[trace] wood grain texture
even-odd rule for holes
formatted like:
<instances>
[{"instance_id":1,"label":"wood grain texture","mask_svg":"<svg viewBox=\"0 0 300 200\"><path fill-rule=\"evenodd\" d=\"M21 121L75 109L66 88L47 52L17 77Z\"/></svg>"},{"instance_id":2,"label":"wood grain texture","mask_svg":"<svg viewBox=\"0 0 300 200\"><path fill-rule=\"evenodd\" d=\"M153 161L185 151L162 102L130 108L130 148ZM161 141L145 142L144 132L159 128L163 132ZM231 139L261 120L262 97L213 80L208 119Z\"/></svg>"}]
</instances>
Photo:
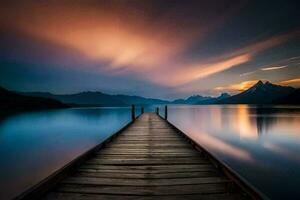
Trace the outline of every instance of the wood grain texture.
<instances>
[{"instance_id":1,"label":"wood grain texture","mask_svg":"<svg viewBox=\"0 0 300 200\"><path fill-rule=\"evenodd\" d=\"M53 190L48 192L43 198L48 200L57 199L87 200L94 199L98 200L102 199L147 200L158 199L162 200L179 199L222 199L226 200L239 199L248 199L248 196L243 193L230 179L225 176L197 150L191 145L173 128L169 124L154 113L145 113L118 136L82 164L77 167L74 173L60 182Z\"/></svg>"}]
</instances>

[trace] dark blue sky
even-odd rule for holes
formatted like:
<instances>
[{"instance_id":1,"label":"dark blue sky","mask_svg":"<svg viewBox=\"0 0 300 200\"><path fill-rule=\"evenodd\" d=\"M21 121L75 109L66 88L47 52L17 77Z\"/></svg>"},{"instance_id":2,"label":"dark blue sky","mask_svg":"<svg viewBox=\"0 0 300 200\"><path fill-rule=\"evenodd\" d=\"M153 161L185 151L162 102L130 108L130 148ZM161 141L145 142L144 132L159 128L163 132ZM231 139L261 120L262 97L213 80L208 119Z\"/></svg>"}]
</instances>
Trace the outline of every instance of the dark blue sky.
<instances>
[{"instance_id":1,"label":"dark blue sky","mask_svg":"<svg viewBox=\"0 0 300 200\"><path fill-rule=\"evenodd\" d=\"M204 1L73 1L27 1L23 3L12 1L0 4L0 85L12 90L31 91L48 91L56 93L71 93L88 90L166 98L184 97L193 94L205 94L216 95L225 91L234 93L245 89L260 79L284 85L300 86L300 29L299 3L295 1L220 1L214 0Z\"/></svg>"}]
</instances>

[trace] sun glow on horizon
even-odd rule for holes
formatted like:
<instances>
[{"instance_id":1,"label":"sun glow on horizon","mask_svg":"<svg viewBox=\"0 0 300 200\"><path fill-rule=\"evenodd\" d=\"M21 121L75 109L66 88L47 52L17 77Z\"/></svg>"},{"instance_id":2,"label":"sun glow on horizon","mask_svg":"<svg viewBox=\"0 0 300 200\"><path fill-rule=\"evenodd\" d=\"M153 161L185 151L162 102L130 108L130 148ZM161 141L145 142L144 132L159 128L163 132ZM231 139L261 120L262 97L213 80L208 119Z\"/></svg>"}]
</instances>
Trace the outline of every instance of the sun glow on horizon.
<instances>
[{"instance_id":1,"label":"sun glow on horizon","mask_svg":"<svg viewBox=\"0 0 300 200\"><path fill-rule=\"evenodd\" d=\"M240 83L234 84L228 86L224 86L216 87L215 90L220 91L226 91L237 92L235 93L244 91L248 89L257 83L260 80L247 80L249 81L244 81Z\"/></svg>"}]
</instances>

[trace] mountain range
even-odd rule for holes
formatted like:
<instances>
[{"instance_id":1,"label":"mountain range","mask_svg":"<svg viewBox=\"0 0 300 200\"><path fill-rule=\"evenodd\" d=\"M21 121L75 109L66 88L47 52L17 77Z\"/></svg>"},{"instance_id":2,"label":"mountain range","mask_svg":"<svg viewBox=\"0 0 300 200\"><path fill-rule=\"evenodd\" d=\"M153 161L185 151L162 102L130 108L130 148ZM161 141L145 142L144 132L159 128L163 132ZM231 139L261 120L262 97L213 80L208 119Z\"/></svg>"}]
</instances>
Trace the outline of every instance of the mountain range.
<instances>
[{"instance_id":1,"label":"mountain range","mask_svg":"<svg viewBox=\"0 0 300 200\"><path fill-rule=\"evenodd\" d=\"M46 98L55 99L63 103L73 106L128 106L133 104L140 105L148 105L171 104L188 104L192 105L197 104L210 104L222 99L231 96L226 93L221 94L219 97L215 97L196 95L191 96L185 99L178 99L171 101L151 98L147 98L139 96L121 95L120 94L114 95L107 94L100 92L93 92L89 91L87 92L83 92L74 94L60 95L50 93L46 92L24 92L19 94L29 96L42 97Z\"/></svg>"},{"instance_id":2,"label":"mountain range","mask_svg":"<svg viewBox=\"0 0 300 200\"><path fill-rule=\"evenodd\" d=\"M137 96L123 95L113 95L100 92L91 92L91 91L72 94L61 95L44 92L12 92L0 87L0 99L1 107L11 108L16 107L31 108L63 107L67 105L70 106L128 106L133 104L140 105L169 104L187 104L194 105L217 104L300 104L300 89L296 89L292 87L276 85L269 82L258 81L257 83L248 89L238 94L231 96L226 93L224 93L217 97L194 95L184 99L178 99L171 101Z\"/></svg>"},{"instance_id":3,"label":"mountain range","mask_svg":"<svg viewBox=\"0 0 300 200\"><path fill-rule=\"evenodd\" d=\"M151 98L147 98L138 96L122 95L115 95L107 94L100 92L83 92L74 94L62 95L58 95L49 93L37 92L25 93L21 93L24 95L49 98L55 99L61 102L69 105L78 106L128 106L133 104L140 105L167 104L185 104L194 105L217 104L280 104L278 103L287 104L299 104L299 101L297 101L297 95L300 91L292 87L276 85L269 82L268 81L264 83L262 81L258 81L258 82L248 89L238 94L231 96L226 93L224 93L217 97L206 96L198 95L194 95L189 97L185 99L176 99L172 101Z\"/></svg>"},{"instance_id":4,"label":"mountain range","mask_svg":"<svg viewBox=\"0 0 300 200\"><path fill-rule=\"evenodd\" d=\"M176 104L197 104L199 102L207 100L214 98L209 96L194 95L192 96L191 96L185 99L177 99L173 101L172 101L169 103Z\"/></svg>"},{"instance_id":5,"label":"mountain range","mask_svg":"<svg viewBox=\"0 0 300 200\"><path fill-rule=\"evenodd\" d=\"M4 88L0 87L0 111L3 112L11 112L23 110L47 109L52 108L63 108L68 107L68 106L56 100L43 97L34 97L23 95L10 91L9 91Z\"/></svg>"},{"instance_id":6,"label":"mountain range","mask_svg":"<svg viewBox=\"0 0 300 200\"><path fill-rule=\"evenodd\" d=\"M273 103L280 104L290 104L295 105L300 104L300 88L296 89L293 92L286 96L281 98L279 98Z\"/></svg>"},{"instance_id":7,"label":"mountain range","mask_svg":"<svg viewBox=\"0 0 300 200\"><path fill-rule=\"evenodd\" d=\"M53 94L49 93L39 92L21 93L24 95L40 97L44 97L58 100L59 101L66 104L76 106L128 106L134 104L140 105L157 104L166 104L171 103L168 101L159 99L147 98L138 96L122 95L113 95L107 94L100 92L93 92L87 91L89 92L83 92L74 94L60 95Z\"/></svg>"},{"instance_id":8,"label":"mountain range","mask_svg":"<svg viewBox=\"0 0 300 200\"><path fill-rule=\"evenodd\" d=\"M220 96L216 97L207 96L195 95L189 97L185 99L177 99L173 101L170 102L170 104L186 104L195 105L199 104L203 105L208 104L212 104L216 102L225 98L227 98L231 96L227 93L222 93Z\"/></svg>"},{"instance_id":9,"label":"mountain range","mask_svg":"<svg viewBox=\"0 0 300 200\"><path fill-rule=\"evenodd\" d=\"M262 81L258 81L257 83L248 89L240 93L224 99L214 102L217 104L271 104L283 102L289 102L291 97L289 97L296 89L292 87L276 85L269 82L268 81L264 83Z\"/></svg>"}]
</instances>

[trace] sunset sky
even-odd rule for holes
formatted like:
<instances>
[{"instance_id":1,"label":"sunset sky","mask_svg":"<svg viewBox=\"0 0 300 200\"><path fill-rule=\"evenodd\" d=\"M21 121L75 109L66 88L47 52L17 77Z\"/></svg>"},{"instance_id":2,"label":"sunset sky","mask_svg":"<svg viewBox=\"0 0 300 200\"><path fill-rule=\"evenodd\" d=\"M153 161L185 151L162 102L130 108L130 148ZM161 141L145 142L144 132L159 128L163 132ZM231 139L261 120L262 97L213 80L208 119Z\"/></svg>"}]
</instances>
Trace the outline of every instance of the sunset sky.
<instances>
[{"instance_id":1,"label":"sunset sky","mask_svg":"<svg viewBox=\"0 0 300 200\"><path fill-rule=\"evenodd\" d=\"M195 94L210 95L217 95L222 92L235 93L246 89L259 80L267 80L279 84L300 87L300 25L299 4L297 0L267 1L247 1L229 0L189 1L173 0L157 1L141 0L73 1L58 0L40 1L12 1L0 2L0 85L12 90L25 91L41 91L57 93L72 93L84 91L100 91L112 94L118 93L170 99L185 97Z\"/></svg>"}]
</instances>

